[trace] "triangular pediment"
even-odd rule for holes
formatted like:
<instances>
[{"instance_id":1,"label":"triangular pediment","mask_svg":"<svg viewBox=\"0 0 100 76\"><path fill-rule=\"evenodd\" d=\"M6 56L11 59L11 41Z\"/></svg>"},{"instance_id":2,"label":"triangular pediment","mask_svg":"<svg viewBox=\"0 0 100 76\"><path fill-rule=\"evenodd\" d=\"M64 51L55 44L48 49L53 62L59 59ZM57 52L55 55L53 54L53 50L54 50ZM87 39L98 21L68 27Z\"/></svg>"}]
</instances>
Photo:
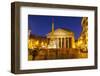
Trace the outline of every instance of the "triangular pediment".
<instances>
[{"instance_id":1,"label":"triangular pediment","mask_svg":"<svg viewBox=\"0 0 100 76\"><path fill-rule=\"evenodd\" d=\"M66 35L74 33L70 31L65 29L64 29L59 28L55 30L53 35L56 35L54 36L59 35ZM47 34L47 36L50 35L48 36L52 35L52 32L51 32Z\"/></svg>"}]
</instances>

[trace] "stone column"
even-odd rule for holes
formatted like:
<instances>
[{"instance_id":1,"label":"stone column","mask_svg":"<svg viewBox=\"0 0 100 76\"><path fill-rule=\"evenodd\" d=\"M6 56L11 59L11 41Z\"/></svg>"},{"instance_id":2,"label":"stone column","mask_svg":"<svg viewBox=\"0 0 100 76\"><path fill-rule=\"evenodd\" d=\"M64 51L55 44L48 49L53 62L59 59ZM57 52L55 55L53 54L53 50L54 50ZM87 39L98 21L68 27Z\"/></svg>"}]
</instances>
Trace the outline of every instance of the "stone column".
<instances>
[{"instance_id":1,"label":"stone column","mask_svg":"<svg viewBox=\"0 0 100 76\"><path fill-rule=\"evenodd\" d=\"M68 37L67 40L68 43L67 44L69 49L69 39Z\"/></svg>"},{"instance_id":2,"label":"stone column","mask_svg":"<svg viewBox=\"0 0 100 76\"><path fill-rule=\"evenodd\" d=\"M75 41L73 36L72 39L72 48L75 48Z\"/></svg>"},{"instance_id":3,"label":"stone column","mask_svg":"<svg viewBox=\"0 0 100 76\"><path fill-rule=\"evenodd\" d=\"M57 38L57 48L59 48L59 38Z\"/></svg>"},{"instance_id":4,"label":"stone column","mask_svg":"<svg viewBox=\"0 0 100 76\"><path fill-rule=\"evenodd\" d=\"M62 37L61 39L61 49L62 47Z\"/></svg>"},{"instance_id":5,"label":"stone column","mask_svg":"<svg viewBox=\"0 0 100 76\"><path fill-rule=\"evenodd\" d=\"M61 48L61 38L59 38L59 48Z\"/></svg>"},{"instance_id":6,"label":"stone column","mask_svg":"<svg viewBox=\"0 0 100 76\"><path fill-rule=\"evenodd\" d=\"M64 38L64 48L66 48L66 38Z\"/></svg>"}]
</instances>

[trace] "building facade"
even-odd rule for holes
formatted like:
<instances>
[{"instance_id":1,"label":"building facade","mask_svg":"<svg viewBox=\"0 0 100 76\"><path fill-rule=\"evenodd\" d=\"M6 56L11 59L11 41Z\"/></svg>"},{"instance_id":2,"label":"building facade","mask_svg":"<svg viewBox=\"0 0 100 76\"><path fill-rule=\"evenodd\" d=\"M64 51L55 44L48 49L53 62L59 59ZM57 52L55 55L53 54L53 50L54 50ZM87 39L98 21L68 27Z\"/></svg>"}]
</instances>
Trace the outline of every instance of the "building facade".
<instances>
[{"instance_id":1,"label":"building facade","mask_svg":"<svg viewBox=\"0 0 100 76\"><path fill-rule=\"evenodd\" d=\"M36 36L29 33L28 42L28 49L43 48L46 48L48 43L48 39L46 37ZM29 30L29 32L30 32L30 31Z\"/></svg>"},{"instance_id":2,"label":"building facade","mask_svg":"<svg viewBox=\"0 0 100 76\"><path fill-rule=\"evenodd\" d=\"M76 42L76 47L82 49L84 51L88 51L88 17L83 17L82 20L81 24L82 28L82 32L81 32L80 36Z\"/></svg>"},{"instance_id":3,"label":"building facade","mask_svg":"<svg viewBox=\"0 0 100 76\"><path fill-rule=\"evenodd\" d=\"M54 23L52 23L52 28L51 32L46 35L46 37L42 37L31 35L31 30L28 31L28 47L29 49L40 48L45 48L43 47L50 48L75 48L75 43L74 34L71 30L63 28L59 28L55 30L54 29Z\"/></svg>"},{"instance_id":4,"label":"building facade","mask_svg":"<svg viewBox=\"0 0 100 76\"><path fill-rule=\"evenodd\" d=\"M74 33L68 29L63 28L59 28L55 30L54 29L54 23L52 23L52 31L51 32L47 34L47 37L49 40L48 48L75 48L75 44Z\"/></svg>"}]
</instances>

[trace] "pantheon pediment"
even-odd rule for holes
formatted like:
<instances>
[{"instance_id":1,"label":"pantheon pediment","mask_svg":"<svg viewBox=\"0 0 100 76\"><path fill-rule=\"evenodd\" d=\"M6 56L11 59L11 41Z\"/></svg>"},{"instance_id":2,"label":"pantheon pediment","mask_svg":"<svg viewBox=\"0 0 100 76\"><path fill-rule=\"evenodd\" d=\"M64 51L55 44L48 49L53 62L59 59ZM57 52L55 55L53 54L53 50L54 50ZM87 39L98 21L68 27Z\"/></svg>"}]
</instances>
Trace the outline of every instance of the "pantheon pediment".
<instances>
[{"instance_id":1,"label":"pantheon pediment","mask_svg":"<svg viewBox=\"0 0 100 76\"><path fill-rule=\"evenodd\" d=\"M53 34L51 33L53 32L48 33L47 36L47 37L56 36L73 36L75 34L71 31L66 29L59 28L55 30Z\"/></svg>"}]
</instances>

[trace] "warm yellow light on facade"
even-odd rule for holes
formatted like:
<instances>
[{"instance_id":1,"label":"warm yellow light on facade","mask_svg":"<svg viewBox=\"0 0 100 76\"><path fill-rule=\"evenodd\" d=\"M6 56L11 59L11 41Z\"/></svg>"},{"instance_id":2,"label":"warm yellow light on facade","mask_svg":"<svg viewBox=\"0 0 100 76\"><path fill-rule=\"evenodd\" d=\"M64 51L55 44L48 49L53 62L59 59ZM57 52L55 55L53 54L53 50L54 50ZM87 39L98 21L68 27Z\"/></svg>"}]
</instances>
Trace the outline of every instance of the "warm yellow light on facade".
<instances>
[{"instance_id":1,"label":"warm yellow light on facade","mask_svg":"<svg viewBox=\"0 0 100 76\"><path fill-rule=\"evenodd\" d=\"M81 39L78 43L78 45L81 45L82 43Z\"/></svg>"},{"instance_id":2,"label":"warm yellow light on facade","mask_svg":"<svg viewBox=\"0 0 100 76\"><path fill-rule=\"evenodd\" d=\"M38 45L39 43L38 39L35 43L35 45Z\"/></svg>"},{"instance_id":3,"label":"warm yellow light on facade","mask_svg":"<svg viewBox=\"0 0 100 76\"><path fill-rule=\"evenodd\" d=\"M28 47L29 49L33 49L34 47L33 41L35 40L29 39L28 42Z\"/></svg>"},{"instance_id":4,"label":"warm yellow light on facade","mask_svg":"<svg viewBox=\"0 0 100 76\"><path fill-rule=\"evenodd\" d=\"M41 42L41 46L45 45L43 44L45 43Z\"/></svg>"},{"instance_id":5,"label":"warm yellow light on facade","mask_svg":"<svg viewBox=\"0 0 100 76\"><path fill-rule=\"evenodd\" d=\"M75 48L75 45L73 45L73 48Z\"/></svg>"},{"instance_id":6,"label":"warm yellow light on facade","mask_svg":"<svg viewBox=\"0 0 100 76\"><path fill-rule=\"evenodd\" d=\"M45 43L45 46L47 46L47 43Z\"/></svg>"},{"instance_id":7,"label":"warm yellow light on facade","mask_svg":"<svg viewBox=\"0 0 100 76\"><path fill-rule=\"evenodd\" d=\"M88 18L87 17L83 17L82 20L81 24L82 26L82 31L80 37L79 36L78 40L76 44L77 48L81 48L82 50L87 51L88 45Z\"/></svg>"}]
</instances>

